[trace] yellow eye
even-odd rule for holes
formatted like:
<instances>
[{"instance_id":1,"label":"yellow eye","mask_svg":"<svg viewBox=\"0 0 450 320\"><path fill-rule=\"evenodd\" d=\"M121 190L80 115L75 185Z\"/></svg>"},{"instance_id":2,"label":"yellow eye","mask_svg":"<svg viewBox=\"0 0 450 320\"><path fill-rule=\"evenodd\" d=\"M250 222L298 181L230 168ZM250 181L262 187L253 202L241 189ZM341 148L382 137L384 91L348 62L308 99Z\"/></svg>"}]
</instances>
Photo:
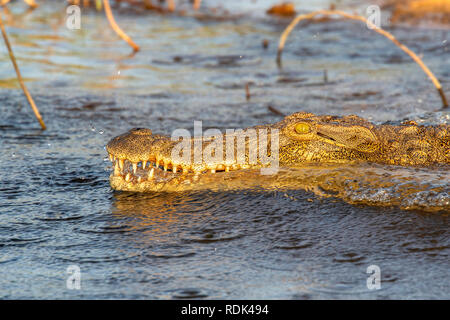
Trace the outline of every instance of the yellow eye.
<instances>
[{"instance_id":1,"label":"yellow eye","mask_svg":"<svg viewBox=\"0 0 450 320\"><path fill-rule=\"evenodd\" d=\"M305 134L310 132L310 126L306 123L298 123L295 127L295 131L299 134Z\"/></svg>"}]
</instances>

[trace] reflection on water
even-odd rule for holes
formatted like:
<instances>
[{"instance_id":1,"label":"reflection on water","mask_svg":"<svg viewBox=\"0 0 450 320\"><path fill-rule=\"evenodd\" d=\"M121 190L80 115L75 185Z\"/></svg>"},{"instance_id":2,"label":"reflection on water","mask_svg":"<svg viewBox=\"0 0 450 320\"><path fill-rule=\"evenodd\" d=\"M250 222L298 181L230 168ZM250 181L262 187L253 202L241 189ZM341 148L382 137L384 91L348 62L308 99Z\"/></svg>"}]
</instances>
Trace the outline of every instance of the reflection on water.
<instances>
[{"instance_id":1,"label":"reflection on water","mask_svg":"<svg viewBox=\"0 0 450 320\"><path fill-rule=\"evenodd\" d=\"M287 21L261 14L271 1L227 1L222 4L232 13L244 14L237 19L197 19L190 16L143 14L124 9L116 18L143 50L130 58L130 49L111 31L102 13L83 11L82 30L74 32L64 27L64 4L56 0L29 13L19 0L10 5L11 16L5 20L24 77L49 129L41 132L13 78L14 72L6 54L0 54L0 217L0 298L206 298L449 298L448 168L404 168L380 166L310 167L283 172L274 180L240 179L244 188L147 194L113 192L108 186L109 164L103 145L111 138L133 127L151 127L154 132L169 134L176 128L192 129L194 120L203 120L204 127L239 128L278 121L280 117L269 110L269 105L286 114L304 110L319 114L356 114L378 123L410 117L424 124L448 123L448 112L433 113L440 108L440 98L417 66L404 58L397 48L357 23L333 22L308 24L293 32L285 50L281 71L275 64L276 42ZM449 88L448 31L394 28L394 35L420 54L445 87ZM366 287L366 267L372 264L381 266L383 290L369 291ZM71 291L65 287L68 265L79 264L82 274L82 291ZM329 1L295 2L310 10L329 6ZM246 101L245 84L250 83L251 99ZM345 1L344 8L364 1ZM270 43L266 51L261 44L265 38ZM326 68L329 82L322 79Z\"/></svg>"}]
</instances>

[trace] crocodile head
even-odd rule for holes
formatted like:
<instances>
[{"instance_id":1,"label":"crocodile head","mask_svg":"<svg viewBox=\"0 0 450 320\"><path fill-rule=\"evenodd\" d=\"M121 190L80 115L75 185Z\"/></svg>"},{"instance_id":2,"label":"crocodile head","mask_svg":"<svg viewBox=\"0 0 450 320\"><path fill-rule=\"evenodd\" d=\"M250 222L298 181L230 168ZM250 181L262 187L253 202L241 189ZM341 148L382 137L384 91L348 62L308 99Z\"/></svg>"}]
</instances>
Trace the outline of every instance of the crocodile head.
<instances>
[{"instance_id":1,"label":"crocodile head","mask_svg":"<svg viewBox=\"0 0 450 320\"><path fill-rule=\"evenodd\" d=\"M272 125L258 126L239 131L220 133L213 136L196 137L184 139L184 144L180 148L181 140L153 133L150 129L136 128L114 138L107 144L106 149L113 164L114 169L110 177L112 189L132 191L150 191L183 190L187 188L194 188L233 178L238 184L241 177L251 175L258 169L274 166L286 167L299 165L309 162L350 162L375 158L381 146L372 124L356 116L337 117L333 116L319 116L309 113L295 113Z\"/></svg>"}]
</instances>

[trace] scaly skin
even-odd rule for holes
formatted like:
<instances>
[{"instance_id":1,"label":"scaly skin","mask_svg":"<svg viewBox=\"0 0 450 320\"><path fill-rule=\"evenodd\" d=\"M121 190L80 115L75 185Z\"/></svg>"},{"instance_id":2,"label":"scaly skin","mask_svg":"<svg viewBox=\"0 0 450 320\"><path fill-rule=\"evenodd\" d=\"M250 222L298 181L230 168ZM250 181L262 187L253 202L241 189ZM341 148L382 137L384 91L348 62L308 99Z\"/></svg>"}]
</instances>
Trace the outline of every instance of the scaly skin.
<instances>
[{"instance_id":1,"label":"scaly skin","mask_svg":"<svg viewBox=\"0 0 450 320\"><path fill-rule=\"evenodd\" d=\"M407 166L450 165L450 125L428 126L420 126L411 121L396 125L375 125L359 117L352 115L343 117L329 116L319 116L309 113L295 113L272 125L266 125L249 128L257 130L266 129L268 146L262 145L264 151L271 150L276 128L279 134L278 144L279 168L294 167L315 163L344 163L363 162ZM171 191L210 188L214 186L226 185L228 181L240 187L255 185L262 185L269 180L276 181L273 177L261 175L257 169L271 166L267 159L257 157L256 161L249 155L249 149L259 151L261 140L260 133L247 139L237 139L230 150L223 143L223 156L218 160L194 159L195 143L202 142L201 150L204 154L211 153L211 140L207 138L189 138L191 156L183 159L173 159L172 152L179 141L172 141L170 137L153 134L150 129L134 129L113 139L107 144L106 148L114 165L114 171L110 177L112 189L143 192L150 191ZM244 157L237 158L239 141L245 145ZM224 142L235 136L225 133L220 136Z\"/></svg>"}]
</instances>

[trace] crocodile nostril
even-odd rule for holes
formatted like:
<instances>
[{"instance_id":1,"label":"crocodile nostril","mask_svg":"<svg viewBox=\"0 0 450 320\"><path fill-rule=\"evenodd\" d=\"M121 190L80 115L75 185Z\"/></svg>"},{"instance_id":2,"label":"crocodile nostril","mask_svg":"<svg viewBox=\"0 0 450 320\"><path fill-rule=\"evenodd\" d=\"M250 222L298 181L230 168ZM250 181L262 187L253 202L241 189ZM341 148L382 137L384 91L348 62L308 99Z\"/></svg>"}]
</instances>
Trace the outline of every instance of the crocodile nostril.
<instances>
[{"instance_id":1,"label":"crocodile nostril","mask_svg":"<svg viewBox=\"0 0 450 320\"><path fill-rule=\"evenodd\" d=\"M132 133L138 135L152 135L152 131L150 129L144 128L134 128L129 131Z\"/></svg>"}]
</instances>

